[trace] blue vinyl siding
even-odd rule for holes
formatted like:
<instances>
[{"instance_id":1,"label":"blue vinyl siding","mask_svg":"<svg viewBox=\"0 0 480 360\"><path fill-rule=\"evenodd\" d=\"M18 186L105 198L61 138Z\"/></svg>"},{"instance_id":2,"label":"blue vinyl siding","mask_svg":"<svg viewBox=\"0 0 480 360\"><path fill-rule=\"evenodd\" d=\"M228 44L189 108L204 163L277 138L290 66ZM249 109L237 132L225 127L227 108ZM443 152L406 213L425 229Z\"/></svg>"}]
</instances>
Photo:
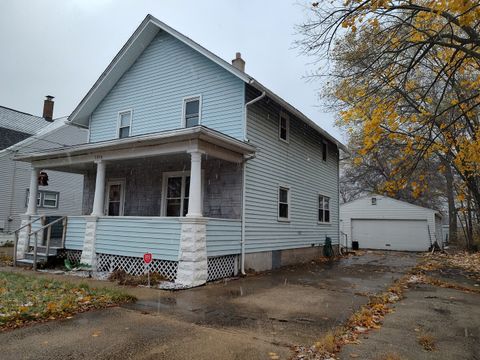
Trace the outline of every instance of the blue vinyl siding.
<instances>
[{"instance_id":1,"label":"blue vinyl siding","mask_svg":"<svg viewBox=\"0 0 480 360\"><path fill-rule=\"evenodd\" d=\"M225 219L209 219L207 225L207 256L211 257L214 256L219 256L235 254L239 254L241 251L241 220Z\"/></svg>"},{"instance_id":2,"label":"blue vinyl siding","mask_svg":"<svg viewBox=\"0 0 480 360\"><path fill-rule=\"evenodd\" d=\"M154 259L158 259L176 261L178 260L181 225L178 218L140 217L102 217L98 219L96 233L96 252L101 253L126 256L141 257L147 252L151 252Z\"/></svg>"},{"instance_id":3,"label":"blue vinyl siding","mask_svg":"<svg viewBox=\"0 0 480 360\"><path fill-rule=\"evenodd\" d=\"M69 215L67 223L67 229L65 241L65 248L73 250L83 250L83 245L85 237L85 228L86 222L84 217L70 217Z\"/></svg>"},{"instance_id":4,"label":"blue vinyl siding","mask_svg":"<svg viewBox=\"0 0 480 360\"><path fill-rule=\"evenodd\" d=\"M117 138L117 123L118 111L133 109L131 136L181 128L183 97L202 95L201 124L236 138L243 140L244 82L164 31L160 31L143 53L106 96L92 114L90 124L90 141L95 142Z\"/></svg>"},{"instance_id":5,"label":"blue vinyl siding","mask_svg":"<svg viewBox=\"0 0 480 360\"><path fill-rule=\"evenodd\" d=\"M331 237L334 244L338 242L339 231L338 200L338 148L329 142L327 162L322 161L321 144L322 138L318 133L304 123L290 115L290 138L288 144L278 139L278 125L280 109L275 103L264 99L256 103L249 108L247 126L248 124L247 136L251 144L257 147L256 157L247 162L246 183L246 252L252 252L278 250L323 245L326 236ZM290 190L290 222L279 222L277 215L278 186L288 186ZM327 224L318 224L318 193L330 197L330 212L331 222ZM247 101L258 95L248 90Z\"/></svg>"}]
</instances>

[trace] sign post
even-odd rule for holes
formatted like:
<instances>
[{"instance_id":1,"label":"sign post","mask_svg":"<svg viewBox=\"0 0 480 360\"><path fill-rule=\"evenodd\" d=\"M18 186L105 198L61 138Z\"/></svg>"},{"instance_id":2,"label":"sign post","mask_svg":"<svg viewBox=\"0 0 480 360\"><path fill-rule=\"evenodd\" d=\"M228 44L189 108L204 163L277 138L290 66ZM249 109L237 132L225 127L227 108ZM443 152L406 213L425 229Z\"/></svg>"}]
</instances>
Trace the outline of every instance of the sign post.
<instances>
[{"instance_id":1,"label":"sign post","mask_svg":"<svg viewBox=\"0 0 480 360\"><path fill-rule=\"evenodd\" d=\"M144 263L146 268L148 281L148 287L150 287L150 263L152 262L153 258L152 253L145 253L143 256Z\"/></svg>"}]
</instances>

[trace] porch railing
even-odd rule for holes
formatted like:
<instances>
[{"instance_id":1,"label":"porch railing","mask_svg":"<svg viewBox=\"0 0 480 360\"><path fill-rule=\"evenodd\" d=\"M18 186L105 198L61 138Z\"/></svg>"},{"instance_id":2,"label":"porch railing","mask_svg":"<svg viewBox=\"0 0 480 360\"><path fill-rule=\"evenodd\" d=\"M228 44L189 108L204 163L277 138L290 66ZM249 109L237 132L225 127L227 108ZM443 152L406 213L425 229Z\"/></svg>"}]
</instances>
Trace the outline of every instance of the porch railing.
<instances>
[{"instance_id":1,"label":"porch railing","mask_svg":"<svg viewBox=\"0 0 480 360\"><path fill-rule=\"evenodd\" d=\"M47 230L47 234L45 254L47 260L50 253L50 247L52 227L53 225L59 223L61 220L63 226L61 244L61 248L64 248L65 242L66 233L67 225L67 218L68 217L64 216L49 223L43 226L36 230L32 231L28 234L28 238L27 247L28 249L30 246L30 240L32 235L34 235L34 239L33 262L33 270L36 270L37 266L38 244L38 233L41 231Z\"/></svg>"},{"instance_id":2,"label":"porch railing","mask_svg":"<svg viewBox=\"0 0 480 360\"><path fill-rule=\"evenodd\" d=\"M19 236L19 232L25 228L28 227L28 234L31 234L32 224L42 219L43 222L44 216L41 216L36 218L34 220L27 223L15 230L10 232L10 234L14 234L14 239L13 260L13 266L16 266L17 258L17 251Z\"/></svg>"}]
</instances>

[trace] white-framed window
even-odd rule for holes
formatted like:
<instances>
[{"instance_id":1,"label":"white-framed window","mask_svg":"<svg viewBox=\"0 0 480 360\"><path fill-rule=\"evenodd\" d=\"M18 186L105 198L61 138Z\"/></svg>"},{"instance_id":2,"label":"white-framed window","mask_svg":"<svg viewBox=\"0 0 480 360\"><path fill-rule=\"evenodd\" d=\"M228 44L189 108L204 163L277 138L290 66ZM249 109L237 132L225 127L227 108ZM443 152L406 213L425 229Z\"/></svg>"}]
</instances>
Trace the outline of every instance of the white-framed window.
<instances>
[{"instance_id":1,"label":"white-framed window","mask_svg":"<svg viewBox=\"0 0 480 360\"><path fill-rule=\"evenodd\" d=\"M126 110L118 113L118 138L125 138L130 136L131 134L132 115L133 111L131 110Z\"/></svg>"},{"instance_id":2,"label":"white-framed window","mask_svg":"<svg viewBox=\"0 0 480 360\"><path fill-rule=\"evenodd\" d=\"M105 195L104 212L105 216L124 216L125 202L126 181L123 177L119 179L107 179Z\"/></svg>"},{"instance_id":3,"label":"white-framed window","mask_svg":"<svg viewBox=\"0 0 480 360\"><path fill-rule=\"evenodd\" d=\"M183 99L182 123L182 127L191 127L196 126L201 124L201 104L202 106L201 96L194 96L188 97Z\"/></svg>"},{"instance_id":4,"label":"white-framed window","mask_svg":"<svg viewBox=\"0 0 480 360\"><path fill-rule=\"evenodd\" d=\"M322 141L322 159L325 163L327 161L328 151L328 145L326 141Z\"/></svg>"},{"instance_id":5,"label":"white-framed window","mask_svg":"<svg viewBox=\"0 0 480 360\"><path fill-rule=\"evenodd\" d=\"M58 208L59 200L59 192L40 190L38 190L37 201L37 207L40 208ZM26 196L25 207L28 207L29 195L29 189L27 189L26 192Z\"/></svg>"},{"instance_id":6,"label":"white-framed window","mask_svg":"<svg viewBox=\"0 0 480 360\"><path fill-rule=\"evenodd\" d=\"M330 223L330 198L326 196L320 195L318 197L318 222L321 223Z\"/></svg>"},{"instance_id":7,"label":"white-framed window","mask_svg":"<svg viewBox=\"0 0 480 360\"><path fill-rule=\"evenodd\" d=\"M289 126L289 116L285 113L281 112L279 118L279 139L283 141L288 143L289 141L289 131L290 133Z\"/></svg>"},{"instance_id":8,"label":"white-framed window","mask_svg":"<svg viewBox=\"0 0 480 360\"><path fill-rule=\"evenodd\" d=\"M281 221L289 221L290 219L290 188L286 186L279 186L278 191L278 220Z\"/></svg>"},{"instance_id":9,"label":"white-framed window","mask_svg":"<svg viewBox=\"0 0 480 360\"><path fill-rule=\"evenodd\" d=\"M372 197L371 200L371 205L377 205L377 198L376 197Z\"/></svg>"},{"instance_id":10,"label":"white-framed window","mask_svg":"<svg viewBox=\"0 0 480 360\"><path fill-rule=\"evenodd\" d=\"M170 216L181 217L185 216L188 212L190 182L190 172L172 172L163 174L163 190L162 213L163 216Z\"/></svg>"}]
</instances>

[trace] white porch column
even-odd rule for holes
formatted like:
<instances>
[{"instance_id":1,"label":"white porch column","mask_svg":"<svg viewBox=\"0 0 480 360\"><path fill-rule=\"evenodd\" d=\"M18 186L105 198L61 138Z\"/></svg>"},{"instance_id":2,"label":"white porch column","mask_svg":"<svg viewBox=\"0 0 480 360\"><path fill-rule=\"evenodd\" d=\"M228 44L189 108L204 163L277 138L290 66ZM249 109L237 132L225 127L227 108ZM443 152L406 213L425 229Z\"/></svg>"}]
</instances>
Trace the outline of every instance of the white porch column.
<instances>
[{"instance_id":1,"label":"white porch column","mask_svg":"<svg viewBox=\"0 0 480 360\"><path fill-rule=\"evenodd\" d=\"M37 205L38 189L38 185L39 169L37 168L32 168L31 173L30 185L29 190L29 196L28 205L26 213L26 215L36 215L37 213Z\"/></svg>"},{"instance_id":2,"label":"white porch column","mask_svg":"<svg viewBox=\"0 0 480 360\"><path fill-rule=\"evenodd\" d=\"M201 162L202 152L194 151L190 153L191 155L191 167L190 180L189 197L189 201L187 217L202 217L202 195L201 172Z\"/></svg>"},{"instance_id":3,"label":"white porch column","mask_svg":"<svg viewBox=\"0 0 480 360\"><path fill-rule=\"evenodd\" d=\"M202 217L202 192L201 169L201 159L202 153L198 151L191 151L191 165L188 212L185 218L180 219L181 225L180 246L179 259L175 283L181 287L188 288L202 285L206 283L208 276L208 267L206 247L206 228L208 220Z\"/></svg>"},{"instance_id":4,"label":"white porch column","mask_svg":"<svg viewBox=\"0 0 480 360\"><path fill-rule=\"evenodd\" d=\"M102 216L104 212L105 188L106 166L102 160L95 161L97 165L96 174L96 178L94 198L92 216Z\"/></svg>"}]
</instances>

